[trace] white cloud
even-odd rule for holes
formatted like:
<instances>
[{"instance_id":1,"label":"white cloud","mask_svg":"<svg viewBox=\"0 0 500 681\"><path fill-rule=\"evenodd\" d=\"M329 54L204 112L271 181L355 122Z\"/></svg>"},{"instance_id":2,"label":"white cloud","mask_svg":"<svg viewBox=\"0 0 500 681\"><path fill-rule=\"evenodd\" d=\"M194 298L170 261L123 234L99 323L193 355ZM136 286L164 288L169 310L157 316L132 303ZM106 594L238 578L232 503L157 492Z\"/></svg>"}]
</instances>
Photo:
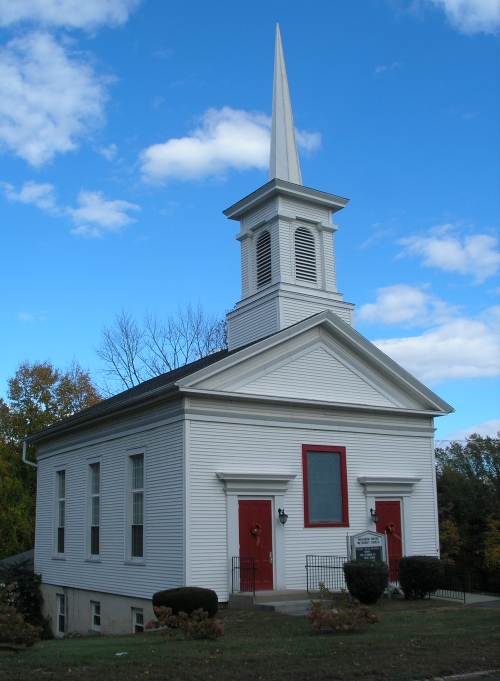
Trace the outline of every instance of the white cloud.
<instances>
[{"instance_id":1,"label":"white cloud","mask_svg":"<svg viewBox=\"0 0 500 681\"><path fill-rule=\"evenodd\" d=\"M392 71L401 67L402 63L396 61L387 66L388 65L378 65L375 69L375 75L379 75L386 72Z\"/></svg>"},{"instance_id":2,"label":"white cloud","mask_svg":"<svg viewBox=\"0 0 500 681\"><path fill-rule=\"evenodd\" d=\"M35 315L32 313L23 312L19 312L18 314L18 318L21 322L30 323L34 322L35 320Z\"/></svg>"},{"instance_id":3,"label":"white cloud","mask_svg":"<svg viewBox=\"0 0 500 681\"><path fill-rule=\"evenodd\" d=\"M138 5L141 0L0 0L0 25L6 26L18 22L27 22L41 24L47 26L63 26L67 28L74 28L93 29L100 25L120 25L127 21L129 15Z\"/></svg>"},{"instance_id":4,"label":"white cloud","mask_svg":"<svg viewBox=\"0 0 500 681\"><path fill-rule=\"evenodd\" d=\"M163 143L152 145L143 151L140 158L142 173L145 180L156 182L172 178L187 180L220 175L230 169L241 171L253 168L266 169L269 163L270 131L270 118L262 113L251 113L226 107L219 110L209 108L201 118L200 125L187 136L179 139L171 139ZM320 147L321 139L319 134L296 130L297 143L308 152Z\"/></svg>"},{"instance_id":5,"label":"white cloud","mask_svg":"<svg viewBox=\"0 0 500 681\"><path fill-rule=\"evenodd\" d=\"M118 151L116 145L112 143L106 147L100 147L99 151L104 158L105 158L109 161L113 160L116 156Z\"/></svg>"},{"instance_id":6,"label":"white cloud","mask_svg":"<svg viewBox=\"0 0 500 681\"><path fill-rule=\"evenodd\" d=\"M185 180L220 174L230 168L241 170L255 167L264 169L268 163L269 149L269 133L268 118L261 114L253 114L227 107L220 110L210 109L202 116L201 125L191 132L189 136L178 139L171 139L164 143L152 145L141 153L142 173L146 180L159 181L169 178L175 178Z\"/></svg>"},{"instance_id":7,"label":"white cloud","mask_svg":"<svg viewBox=\"0 0 500 681\"><path fill-rule=\"evenodd\" d=\"M357 313L357 317L360 321L368 323L391 324L409 326L423 325L427 326L437 323L442 323L449 320L458 312L457 308L449 305L437 297L426 292L427 286L415 287L404 284L395 285L378 289L376 302L362 305Z\"/></svg>"},{"instance_id":8,"label":"white cloud","mask_svg":"<svg viewBox=\"0 0 500 681\"><path fill-rule=\"evenodd\" d=\"M438 441L438 446L446 446L449 441L465 441L471 434L478 434L483 437L489 437L496 438L497 434L500 430L500 419L494 419L460 430L452 432L448 435L446 441Z\"/></svg>"},{"instance_id":9,"label":"white cloud","mask_svg":"<svg viewBox=\"0 0 500 681\"><path fill-rule=\"evenodd\" d=\"M80 140L93 128L103 120L103 106L106 99L106 92L102 83L98 80L89 64L85 62L81 55L71 55L48 34L36 32L14 39L0 50L0 144L35 167L51 160L55 154L67 152L76 149Z\"/></svg>"},{"instance_id":10,"label":"white cloud","mask_svg":"<svg viewBox=\"0 0 500 681\"><path fill-rule=\"evenodd\" d=\"M479 319L459 317L432 328L419 336L378 340L373 341L375 345L423 382L430 385L434 385L445 380L473 378L493 378L500 375L500 306L489 308Z\"/></svg>"},{"instance_id":11,"label":"white cloud","mask_svg":"<svg viewBox=\"0 0 500 681\"><path fill-rule=\"evenodd\" d=\"M470 34L479 32L492 33L498 32L500 28L500 3L496 0L428 0L445 12L450 23L461 32Z\"/></svg>"},{"instance_id":12,"label":"white cloud","mask_svg":"<svg viewBox=\"0 0 500 681\"><path fill-rule=\"evenodd\" d=\"M498 238L488 234L462 235L457 234L458 228L453 225L448 224L434 228L429 236L413 236L399 241L402 245L407 246L399 256L412 255L422 256L424 266L437 268L447 272L454 272L464 275L471 275L477 283L481 283L498 272L500 268L500 251L498 247Z\"/></svg>"},{"instance_id":13,"label":"white cloud","mask_svg":"<svg viewBox=\"0 0 500 681\"><path fill-rule=\"evenodd\" d=\"M75 234L92 237L99 237L108 232L117 233L126 225L135 221L126 212L140 210L139 206L123 200L107 201L101 192L82 191L78 195L79 208L66 208L67 212L72 218L77 227L73 230Z\"/></svg>"},{"instance_id":14,"label":"white cloud","mask_svg":"<svg viewBox=\"0 0 500 681\"><path fill-rule=\"evenodd\" d=\"M22 188L18 191L11 185L0 181L0 185L7 199L27 204L33 204L43 210L52 211L56 211L56 199L54 186L48 183L37 183L33 181L28 181L23 184Z\"/></svg>"},{"instance_id":15,"label":"white cloud","mask_svg":"<svg viewBox=\"0 0 500 681\"><path fill-rule=\"evenodd\" d=\"M307 152L315 151L321 147L322 139L320 133L311 133L304 131L300 131L296 129L295 131L296 139L297 144L299 148Z\"/></svg>"}]
</instances>

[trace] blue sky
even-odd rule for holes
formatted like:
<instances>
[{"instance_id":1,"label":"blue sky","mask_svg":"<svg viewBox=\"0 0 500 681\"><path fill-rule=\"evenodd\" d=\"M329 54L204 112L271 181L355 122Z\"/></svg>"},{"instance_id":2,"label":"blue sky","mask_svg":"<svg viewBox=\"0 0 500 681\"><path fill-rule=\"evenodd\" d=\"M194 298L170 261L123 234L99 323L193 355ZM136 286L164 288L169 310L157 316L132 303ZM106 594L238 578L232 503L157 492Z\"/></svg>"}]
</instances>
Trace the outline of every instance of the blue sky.
<instances>
[{"instance_id":1,"label":"blue sky","mask_svg":"<svg viewBox=\"0 0 500 681\"><path fill-rule=\"evenodd\" d=\"M304 185L351 199L337 218L336 251L339 290L356 306L356 328L457 409L453 415L437 420L437 440L462 439L473 430L491 436L500 428L499 137L499 48L500 10L498 0L255 0L248 2L183 0L0 0L0 218L2 241L0 332L1 336L0 395L21 361L49 360L64 369L74 357L99 380L100 363L95 352L102 328L124 307L139 319L148 311L167 315L190 302L222 315L240 299L240 266L236 227L221 211L267 182L275 24L280 22L298 139Z\"/></svg>"}]
</instances>

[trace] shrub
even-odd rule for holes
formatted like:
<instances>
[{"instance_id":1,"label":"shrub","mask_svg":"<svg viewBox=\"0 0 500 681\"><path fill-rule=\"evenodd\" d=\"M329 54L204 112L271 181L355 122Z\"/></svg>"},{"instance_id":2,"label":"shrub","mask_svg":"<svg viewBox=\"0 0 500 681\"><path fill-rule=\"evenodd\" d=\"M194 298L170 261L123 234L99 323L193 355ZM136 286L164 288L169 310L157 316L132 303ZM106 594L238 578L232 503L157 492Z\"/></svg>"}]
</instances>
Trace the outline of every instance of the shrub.
<instances>
[{"instance_id":1,"label":"shrub","mask_svg":"<svg viewBox=\"0 0 500 681\"><path fill-rule=\"evenodd\" d=\"M38 623L41 618L41 602L42 600L39 585L42 577L38 574L34 573L32 560L26 560L22 562L8 565L0 565L0 582L4 584L13 584L15 587L16 597L13 601L11 596L9 600L10 604L29 621ZM2 588L0 585L0 599Z\"/></svg>"},{"instance_id":2,"label":"shrub","mask_svg":"<svg viewBox=\"0 0 500 681\"><path fill-rule=\"evenodd\" d=\"M331 631L338 633L352 631L356 629L363 624L372 624L381 622L379 618L375 613L372 613L366 605L362 605L358 602L349 602L345 593L340 595L334 595L320 582L320 589L321 601L312 602L307 617L311 623L313 632L318 633L330 632Z\"/></svg>"},{"instance_id":3,"label":"shrub","mask_svg":"<svg viewBox=\"0 0 500 681\"><path fill-rule=\"evenodd\" d=\"M36 643L40 640L41 628L32 625L25 621L24 616L18 612L13 604L20 595L15 591L13 585L0 585L3 587L2 592L2 598L0 601L0 644L20 644L30 646Z\"/></svg>"},{"instance_id":4,"label":"shrub","mask_svg":"<svg viewBox=\"0 0 500 681\"><path fill-rule=\"evenodd\" d=\"M153 595L153 608L158 607L164 607L171 608L173 616L182 611L189 614L199 609L207 612L209 618L214 617L218 610L218 598L216 592L210 589L197 587L179 587L173 589L157 592Z\"/></svg>"},{"instance_id":5,"label":"shrub","mask_svg":"<svg viewBox=\"0 0 500 681\"><path fill-rule=\"evenodd\" d=\"M401 587L405 595L405 600L410 600L423 599L427 595L434 592L440 587L443 577L443 566L438 558L430 556L408 556L400 559L399 564L399 579Z\"/></svg>"},{"instance_id":6,"label":"shrub","mask_svg":"<svg viewBox=\"0 0 500 681\"><path fill-rule=\"evenodd\" d=\"M157 622L151 621L146 626L147 629L167 627L159 633L166 636L168 632L171 636L176 634L178 630L183 631L186 638L201 639L216 639L224 634L224 629L218 620L209 618L208 612L202 610L201 608L194 611L189 615L181 611L176 615L174 615L171 608L163 606L153 608L157 618Z\"/></svg>"},{"instance_id":7,"label":"shrub","mask_svg":"<svg viewBox=\"0 0 500 681\"><path fill-rule=\"evenodd\" d=\"M377 602L387 587L388 581L389 570L386 563L362 561L353 561L344 564L343 568L346 581L349 591L353 597L357 599L363 604L373 604Z\"/></svg>"}]
</instances>

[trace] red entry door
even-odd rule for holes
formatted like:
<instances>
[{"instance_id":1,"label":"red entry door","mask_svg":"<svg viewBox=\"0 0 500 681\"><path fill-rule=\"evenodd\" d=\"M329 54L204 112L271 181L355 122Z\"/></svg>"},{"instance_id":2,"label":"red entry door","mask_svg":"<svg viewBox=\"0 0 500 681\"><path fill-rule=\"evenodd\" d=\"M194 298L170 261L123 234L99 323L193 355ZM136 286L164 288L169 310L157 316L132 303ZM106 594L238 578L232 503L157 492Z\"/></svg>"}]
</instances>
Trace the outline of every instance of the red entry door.
<instances>
[{"instance_id":1,"label":"red entry door","mask_svg":"<svg viewBox=\"0 0 500 681\"><path fill-rule=\"evenodd\" d=\"M379 516L379 520L376 526L376 531L387 535L388 553L389 565L391 573L390 577L392 581L398 581L398 562L402 555L402 536L401 513L401 506L400 501L394 500L389 501L376 501L375 508Z\"/></svg>"},{"instance_id":2,"label":"red entry door","mask_svg":"<svg viewBox=\"0 0 500 681\"><path fill-rule=\"evenodd\" d=\"M240 557L253 557L255 561L255 590L273 590L273 571L272 562L273 558L272 531L272 512L270 500L239 500L239 529Z\"/></svg>"}]
</instances>

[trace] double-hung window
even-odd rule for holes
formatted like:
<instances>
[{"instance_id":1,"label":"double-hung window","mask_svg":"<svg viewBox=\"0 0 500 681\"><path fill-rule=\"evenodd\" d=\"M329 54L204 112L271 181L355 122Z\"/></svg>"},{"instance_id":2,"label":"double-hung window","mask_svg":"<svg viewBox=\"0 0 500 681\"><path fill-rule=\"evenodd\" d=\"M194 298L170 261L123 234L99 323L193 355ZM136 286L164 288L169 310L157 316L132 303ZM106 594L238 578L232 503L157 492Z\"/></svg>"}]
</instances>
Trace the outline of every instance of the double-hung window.
<instances>
[{"instance_id":1,"label":"double-hung window","mask_svg":"<svg viewBox=\"0 0 500 681\"><path fill-rule=\"evenodd\" d=\"M130 490L131 502L131 525L130 552L131 558L144 558L144 453L130 456L131 470L131 486Z\"/></svg>"},{"instance_id":2,"label":"double-hung window","mask_svg":"<svg viewBox=\"0 0 500 681\"><path fill-rule=\"evenodd\" d=\"M304 523L306 527L326 527L337 526L344 527L349 525L348 510L346 456L345 447L339 447L308 445L303 445L302 449L303 465L304 499Z\"/></svg>"},{"instance_id":3,"label":"double-hung window","mask_svg":"<svg viewBox=\"0 0 500 681\"><path fill-rule=\"evenodd\" d=\"M144 632L144 617L143 610L138 608L132 608L132 621L133 633L140 633Z\"/></svg>"},{"instance_id":4,"label":"double-hung window","mask_svg":"<svg viewBox=\"0 0 500 681\"><path fill-rule=\"evenodd\" d=\"M57 594L57 636L64 636L65 632L66 608L65 594Z\"/></svg>"},{"instance_id":5,"label":"double-hung window","mask_svg":"<svg viewBox=\"0 0 500 681\"><path fill-rule=\"evenodd\" d=\"M90 463L89 470L89 528L90 534L89 539L90 557L96 557L100 555L100 477L101 467L99 462Z\"/></svg>"},{"instance_id":6,"label":"double-hung window","mask_svg":"<svg viewBox=\"0 0 500 681\"><path fill-rule=\"evenodd\" d=\"M56 554L61 555L65 553L65 523L66 511L65 507L66 499L66 470L59 470L56 474L56 536L55 540L56 546Z\"/></svg>"},{"instance_id":7,"label":"double-hung window","mask_svg":"<svg viewBox=\"0 0 500 681\"><path fill-rule=\"evenodd\" d=\"M95 631L100 631L101 627L101 613L100 602L96 602L92 601L91 604L91 628Z\"/></svg>"}]
</instances>

